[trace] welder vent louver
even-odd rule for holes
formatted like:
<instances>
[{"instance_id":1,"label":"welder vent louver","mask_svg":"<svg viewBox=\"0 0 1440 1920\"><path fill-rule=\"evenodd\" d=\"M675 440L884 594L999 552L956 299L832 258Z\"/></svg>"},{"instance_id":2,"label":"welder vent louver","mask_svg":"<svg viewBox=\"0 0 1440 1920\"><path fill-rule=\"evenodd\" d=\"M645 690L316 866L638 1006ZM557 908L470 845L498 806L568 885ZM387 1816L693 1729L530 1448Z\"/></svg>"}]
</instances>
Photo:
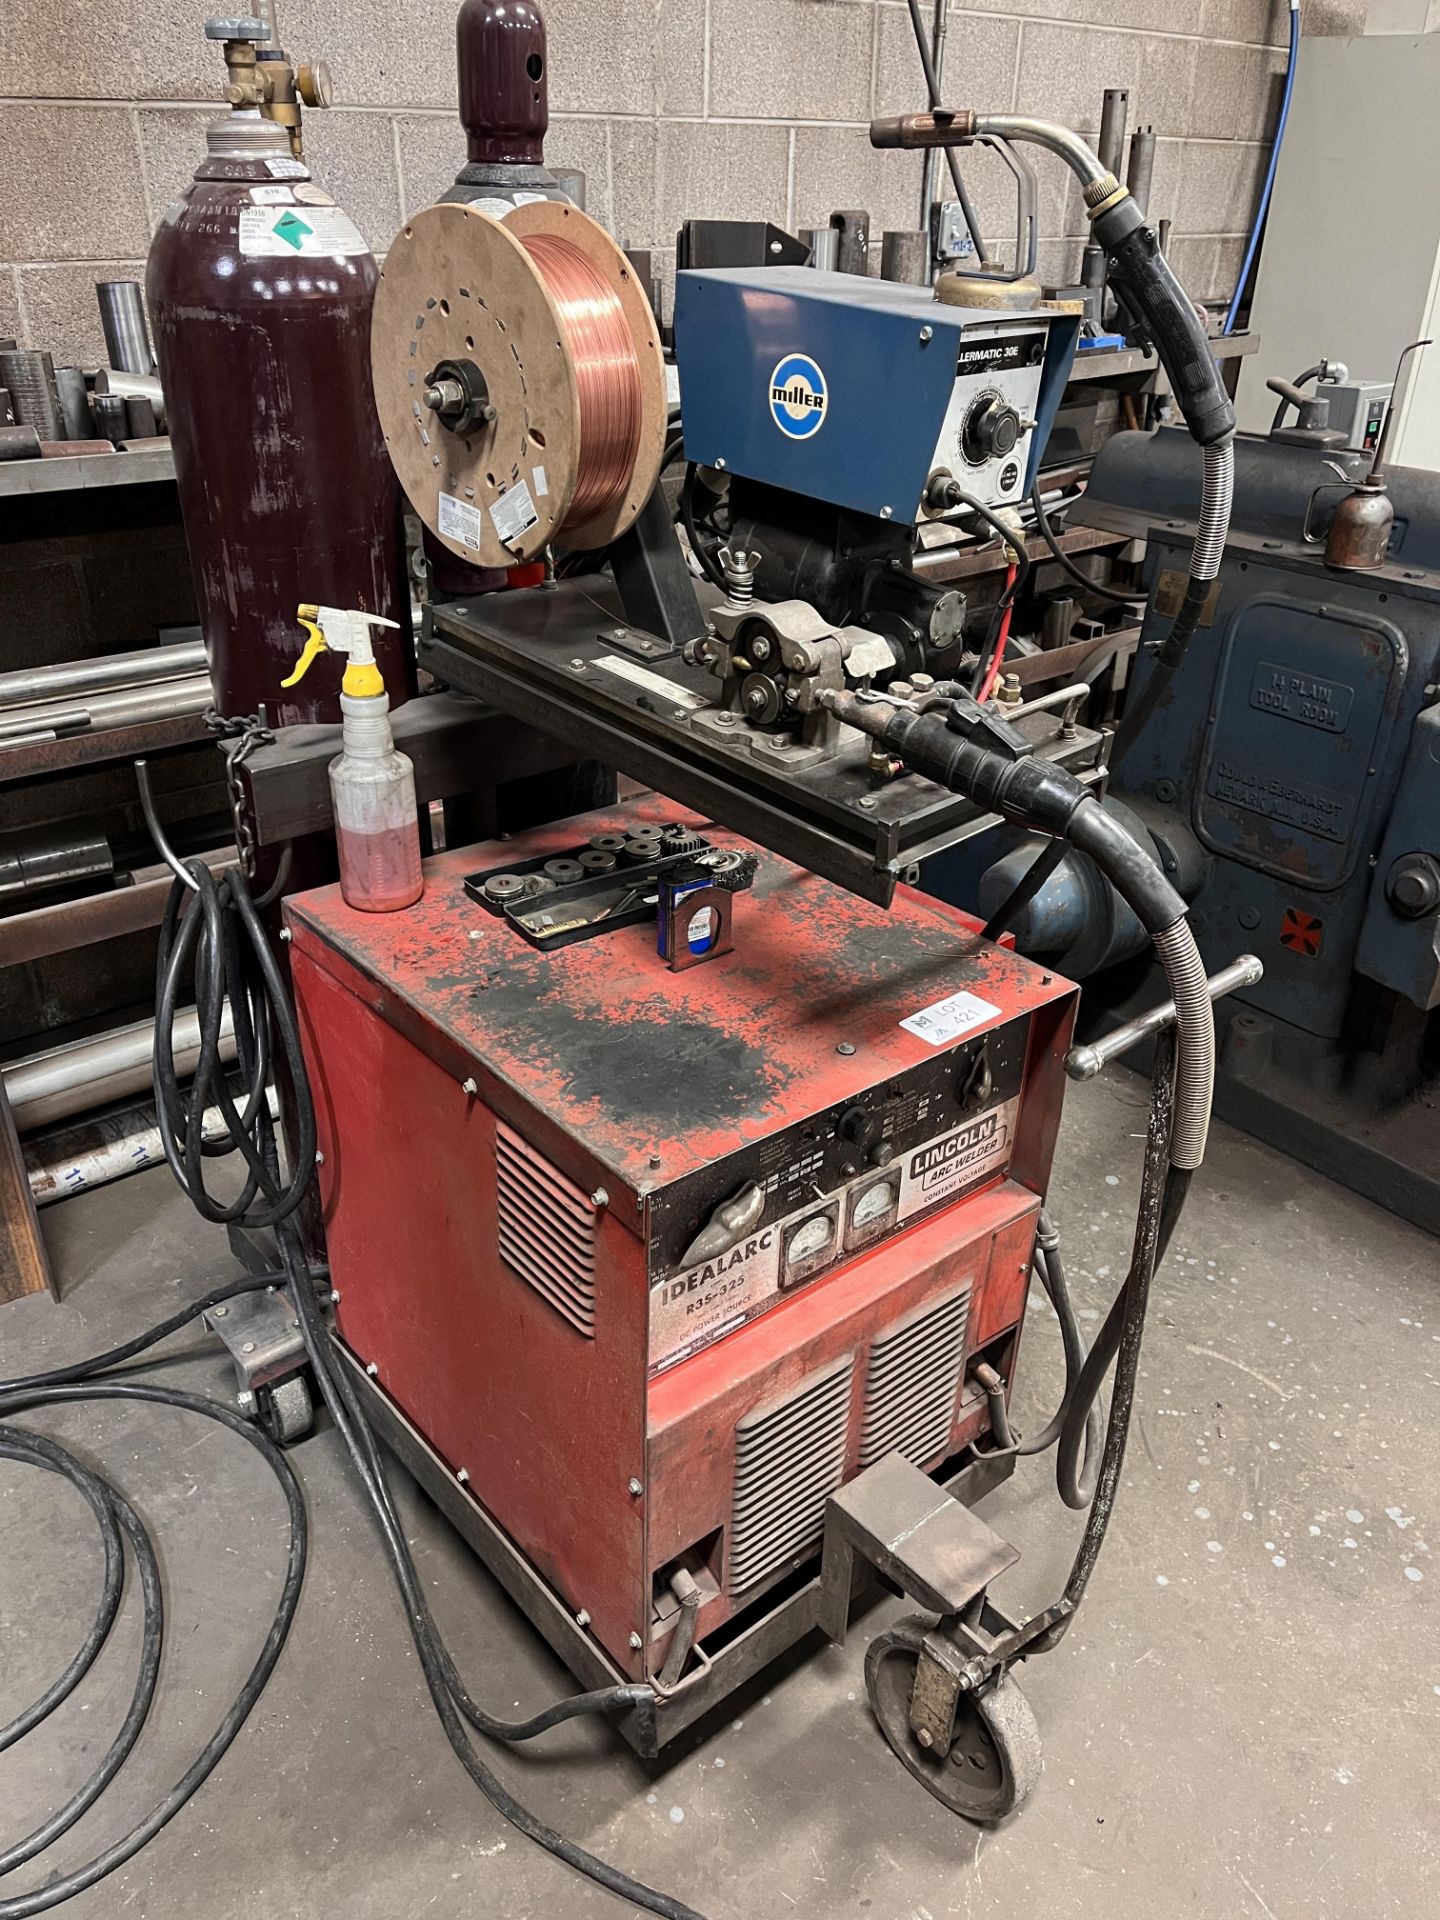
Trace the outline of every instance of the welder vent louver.
<instances>
[{"instance_id":1,"label":"welder vent louver","mask_svg":"<svg viewBox=\"0 0 1440 1920\"><path fill-rule=\"evenodd\" d=\"M925 1308L877 1336L872 1344L862 1411L859 1464L862 1470L896 1450L917 1465L932 1464L946 1455L961 1381L971 1291L969 1287Z\"/></svg>"},{"instance_id":2,"label":"welder vent louver","mask_svg":"<svg viewBox=\"0 0 1440 1920\"><path fill-rule=\"evenodd\" d=\"M595 1298L594 1259L597 1212L588 1194L564 1177L549 1161L503 1123L497 1121L497 1194L500 1258L580 1333L593 1339Z\"/></svg>"},{"instance_id":3,"label":"welder vent louver","mask_svg":"<svg viewBox=\"0 0 1440 1920\"><path fill-rule=\"evenodd\" d=\"M755 1410L737 1423L733 1511L729 1548L728 1584L731 1592L741 1592L821 1542L827 1497L843 1483L853 1359L847 1355L843 1362L806 1381L786 1399Z\"/></svg>"}]
</instances>

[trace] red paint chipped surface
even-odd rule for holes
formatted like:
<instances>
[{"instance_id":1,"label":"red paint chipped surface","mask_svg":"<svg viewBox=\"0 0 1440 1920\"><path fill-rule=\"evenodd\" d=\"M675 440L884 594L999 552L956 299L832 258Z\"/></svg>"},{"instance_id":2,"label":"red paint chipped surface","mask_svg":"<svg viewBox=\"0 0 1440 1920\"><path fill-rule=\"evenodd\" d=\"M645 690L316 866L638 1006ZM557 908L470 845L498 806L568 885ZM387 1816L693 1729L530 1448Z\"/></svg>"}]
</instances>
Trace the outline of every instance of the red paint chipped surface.
<instances>
[{"instance_id":1,"label":"red paint chipped surface","mask_svg":"<svg viewBox=\"0 0 1440 1920\"><path fill-rule=\"evenodd\" d=\"M659 796L648 796L519 837L446 852L426 862L426 894L414 908L385 916L355 912L332 886L292 898L286 908L298 948L343 980L351 969L380 983L394 1019L460 1078L472 1072L501 1112L509 1087L633 1188L666 1184L812 1112L819 1112L933 1056L931 1046L902 1028L899 1021L963 989L995 1004L1000 1022L1073 992L1069 983L979 938L978 922L941 903L902 887L888 912L764 852L754 890L736 899L733 953L676 975L657 956L652 922L541 954L463 893L466 874L581 845L592 834L647 820L687 819L719 844L747 847L739 836L696 820Z\"/></svg>"}]
</instances>

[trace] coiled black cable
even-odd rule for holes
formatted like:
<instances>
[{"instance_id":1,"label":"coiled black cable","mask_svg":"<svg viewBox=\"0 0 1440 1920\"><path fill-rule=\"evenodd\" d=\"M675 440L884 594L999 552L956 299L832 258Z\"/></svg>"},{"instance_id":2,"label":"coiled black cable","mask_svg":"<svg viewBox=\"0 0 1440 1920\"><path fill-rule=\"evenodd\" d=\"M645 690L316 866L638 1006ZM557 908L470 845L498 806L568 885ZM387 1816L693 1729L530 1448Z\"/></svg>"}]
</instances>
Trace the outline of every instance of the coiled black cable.
<instances>
[{"instance_id":1,"label":"coiled black cable","mask_svg":"<svg viewBox=\"0 0 1440 1920\"><path fill-rule=\"evenodd\" d=\"M242 872L229 868L217 877L203 861L185 862L190 882L176 878L166 905L158 943L154 1087L163 1150L174 1175L203 1218L215 1224L236 1223L258 1230L276 1226L296 1210L312 1177L316 1139L313 1103L299 1102L293 1168L287 1182L267 1144L274 1138L267 1097L277 1049L292 1086L304 1079L304 1062L296 1019L285 982ZM173 1024L192 972L201 1046L188 1094L182 1095L173 1052ZM205 1181L203 1160L240 1151L248 1171L240 1191L226 1203L211 1196ZM220 1054L225 1003L231 1007L243 1092L238 1108ZM220 1109L226 1137L208 1142L204 1136L204 1114L212 1106Z\"/></svg>"},{"instance_id":2,"label":"coiled black cable","mask_svg":"<svg viewBox=\"0 0 1440 1920\"><path fill-rule=\"evenodd\" d=\"M113 1400L145 1401L194 1413L227 1426L260 1453L279 1481L286 1502L290 1530L286 1572L269 1632L242 1688L193 1763L140 1821L77 1868L49 1879L30 1893L0 1900L0 1920L29 1920L90 1887L135 1855L185 1804L223 1757L262 1693L282 1649L299 1600L308 1550L304 1499L290 1465L266 1433L224 1405L199 1396L145 1383L93 1383L82 1377L61 1383L40 1376L0 1383L0 1416L65 1403ZM0 1874L7 1874L45 1850L76 1824L114 1778L138 1740L152 1704L163 1646L164 1608L158 1565L148 1529L112 1483L54 1441L3 1421L0 1425L0 1457L61 1475L83 1495L99 1522L106 1554L102 1594L91 1629L75 1658L37 1701L0 1733L0 1749L13 1743L53 1712L75 1689L104 1644L118 1610L124 1580L122 1534L129 1539L139 1572L143 1599L141 1658L129 1708L111 1746L83 1785L35 1831L0 1851ZM109 1362L104 1355L71 1372L92 1372Z\"/></svg>"}]
</instances>

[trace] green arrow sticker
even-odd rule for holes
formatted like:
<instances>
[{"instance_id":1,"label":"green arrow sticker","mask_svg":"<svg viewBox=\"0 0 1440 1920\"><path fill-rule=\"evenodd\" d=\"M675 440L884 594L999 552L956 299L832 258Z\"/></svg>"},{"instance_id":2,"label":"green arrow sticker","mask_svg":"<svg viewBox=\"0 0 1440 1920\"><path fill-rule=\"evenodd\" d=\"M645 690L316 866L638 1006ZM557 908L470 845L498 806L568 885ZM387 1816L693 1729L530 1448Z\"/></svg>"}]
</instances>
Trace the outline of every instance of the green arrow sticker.
<instances>
[{"instance_id":1,"label":"green arrow sticker","mask_svg":"<svg viewBox=\"0 0 1440 1920\"><path fill-rule=\"evenodd\" d=\"M298 252L302 250L304 239L312 234L313 228L302 219L295 212L287 210L276 219L272 230L276 236L290 245Z\"/></svg>"}]
</instances>

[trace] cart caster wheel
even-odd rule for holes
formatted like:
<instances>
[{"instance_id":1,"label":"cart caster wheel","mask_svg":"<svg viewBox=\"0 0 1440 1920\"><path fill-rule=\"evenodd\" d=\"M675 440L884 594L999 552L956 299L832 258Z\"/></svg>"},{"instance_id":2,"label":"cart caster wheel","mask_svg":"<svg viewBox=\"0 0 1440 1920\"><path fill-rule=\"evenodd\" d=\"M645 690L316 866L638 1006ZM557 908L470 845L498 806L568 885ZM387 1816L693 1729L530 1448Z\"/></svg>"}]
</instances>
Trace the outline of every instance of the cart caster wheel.
<instances>
[{"instance_id":1,"label":"cart caster wheel","mask_svg":"<svg viewBox=\"0 0 1440 1920\"><path fill-rule=\"evenodd\" d=\"M933 1622L926 1616L908 1616L872 1642L866 1656L866 1684L871 1705L886 1740L905 1768L951 1811L981 1825L997 1824L1024 1806L1038 1782L1042 1765L1040 1732L1033 1713L1017 1681L1007 1672L976 1696L962 1695L956 1707L954 1740L947 1755L922 1748L909 1724L911 1695L923 1641Z\"/></svg>"},{"instance_id":2,"label":"cart caster wheel","mask_svg":"<svg viewBox=\"0 0 1440 1920\"><path fill-rule=\"evenodd\" d=\"M282 1445L286 1445L300 1438L310 1430L313 1422L313 1406L309 1388L303 1375L296 1373L270 1387L262 1388L256 1394L257 1409L261 1425L273 1440Z\"/></svg>"}]
</instances>

